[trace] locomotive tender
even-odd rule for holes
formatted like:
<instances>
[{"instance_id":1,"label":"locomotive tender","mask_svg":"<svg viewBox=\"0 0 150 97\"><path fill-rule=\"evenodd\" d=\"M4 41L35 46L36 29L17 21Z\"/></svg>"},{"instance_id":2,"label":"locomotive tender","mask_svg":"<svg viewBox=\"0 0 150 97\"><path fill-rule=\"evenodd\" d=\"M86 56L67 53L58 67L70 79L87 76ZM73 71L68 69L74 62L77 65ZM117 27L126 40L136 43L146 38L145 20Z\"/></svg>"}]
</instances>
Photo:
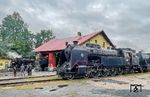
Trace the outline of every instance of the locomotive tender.
<instances>
[{"instance_id":1,"label":"locomotive tender","mask_svg":"<svg viewBox=\"0 0 150 97\"><path fill-rule=\"evenodd\" d=\"M138 55L136 56L139 56L139 63L142 68L143 71L145 72L150 71L150 53L144 53L140 52L136 54Z\"/></svg>"},{"instance_id":2,"label":"locomotive tender","mask_svg":"<svg viewBox=\"0 0 150 97\"><path fill-rule=\"evenodd\" d=\"M67 45L66 49L62 51L60 55L60 59L58 68L57 72L60 77L64 79L71 79L81 77L98 77L107 76L111 76L129 73L136 72L140 72L142 71L140 66L139 63L139 59L136 55L136 51L129 48L108 49L103 49L99 46L101 45L93 44L89 44L91 43L86 44L86 46L79 46L76 40L73 45L67 44Z\"/></svg>"}]
</instances>

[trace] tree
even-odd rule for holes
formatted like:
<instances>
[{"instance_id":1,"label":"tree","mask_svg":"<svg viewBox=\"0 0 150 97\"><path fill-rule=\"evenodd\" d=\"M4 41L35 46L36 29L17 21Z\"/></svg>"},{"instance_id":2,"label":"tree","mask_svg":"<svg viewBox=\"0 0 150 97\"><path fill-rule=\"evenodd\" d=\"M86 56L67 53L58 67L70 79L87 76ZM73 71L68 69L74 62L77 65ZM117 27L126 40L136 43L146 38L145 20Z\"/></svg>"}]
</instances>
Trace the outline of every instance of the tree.
<instances>
[{"instance_id":1,"label":"tree","mask_svg":"<svg viewBox=\"0 0 150 97\"><path fill-rule=\"evenodd\" d=\"M51 39L55 38L55 36L53 34L52 30L41 30L41 32L36 34L34 40L35 38L35 47L37 47L46 42L50 40Z\"/></svg>"},{"instance_id":2,"label":"tree","mask_svg":"<svg viewBox=\"0 0 150 97\"><path fill-rule=\"evenodd\" d=\"M9 51L9 47L6 45L6 41L2 42L1 40L0 43L0 57L7 57L7 53L5 53Z\"/></svg>"},{"instance_id":3,"label":"tree","mask_svg":"<svg viewBox=\"0 0 150 97\"><path fill-rule=\"evenodd\" d=\"M21 55L23 55L23 56L30 52L32 49L32 35L30 31L29 32L28 27L26 23L25 24L22 18L18 12L15 12L11 15L9 15L5 17L2 21L2 24L0 26L0 35L1 39L0 37L1 42L3 42L7 41L7 44L5 45L9 45L11 51L14 51Z\"/></svg>"}]
</instances>

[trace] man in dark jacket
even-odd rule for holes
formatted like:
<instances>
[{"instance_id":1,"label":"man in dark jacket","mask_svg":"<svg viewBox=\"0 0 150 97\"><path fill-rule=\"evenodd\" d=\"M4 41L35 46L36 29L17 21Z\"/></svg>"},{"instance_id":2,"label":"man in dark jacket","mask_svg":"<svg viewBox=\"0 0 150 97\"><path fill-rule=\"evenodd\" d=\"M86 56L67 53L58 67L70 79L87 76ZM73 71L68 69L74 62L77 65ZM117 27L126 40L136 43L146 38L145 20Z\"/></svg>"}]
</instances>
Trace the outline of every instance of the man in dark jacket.
<instances>
[{"instance_id":1,"label":"man in dark jacket","mask_svg":"<svg viewBox=\"0 0 150 97\"><path fill-rule=\"evenodd\" d=\"M15 78L17 74L17 66L15 64L13 67L13 72Z\"/></svg>"},{"instance_id":2,"label":"man in dark jacket","mask_svg":"<svg viewBox=\"0 0 150 97\"><path fill-rule=\"evenodd\" d=\"M28 74L28 76L32 76L32 67L31 63L27 65L26 70Z\"/></svg>"}]
</instances>

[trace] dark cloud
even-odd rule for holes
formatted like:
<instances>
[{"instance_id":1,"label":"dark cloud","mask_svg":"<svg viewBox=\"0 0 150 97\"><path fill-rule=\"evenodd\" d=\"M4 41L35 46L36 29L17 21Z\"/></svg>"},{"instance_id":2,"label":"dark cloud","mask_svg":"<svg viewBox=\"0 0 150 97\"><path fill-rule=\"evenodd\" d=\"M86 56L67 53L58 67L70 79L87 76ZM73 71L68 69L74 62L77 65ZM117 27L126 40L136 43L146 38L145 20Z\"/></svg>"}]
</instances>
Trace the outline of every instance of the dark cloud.
<instances>
[{"instance_id":1,"label":"dark cloud","mask_svg":"<svg viewBox=\"0 0 150 97\"><path fill-rule=\"evenodd\" d=\"M83 32L81 33L86 34L94 31L98 31L103 29L115 44L119 47L131 47L140 50L140 49L148 51L150 51L149 49L150 45L149 46L150 40L149 41L150 35L150 15L149 11L150 7L150 1L146 0L0 0L0 22L6 15L11 14L15 11L18 11L21 15L26 23L29 25L30 30L35 33L40 31L42 29L46 29L51 28L57 36L58 37L63 37L75 35L77 31Z\"/></svg>"}]
</instances>

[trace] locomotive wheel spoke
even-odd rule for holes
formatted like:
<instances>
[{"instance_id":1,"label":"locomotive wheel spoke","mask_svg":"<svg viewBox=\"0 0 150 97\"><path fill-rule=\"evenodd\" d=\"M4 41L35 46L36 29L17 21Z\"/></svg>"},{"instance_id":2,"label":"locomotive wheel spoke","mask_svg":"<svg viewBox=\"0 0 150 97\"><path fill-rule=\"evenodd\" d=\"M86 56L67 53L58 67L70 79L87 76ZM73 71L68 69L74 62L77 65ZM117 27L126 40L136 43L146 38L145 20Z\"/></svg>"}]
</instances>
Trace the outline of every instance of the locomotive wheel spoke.
<instances>
[{"instance_id":1,"label":"locomotive wheel spoke","mask_svg":"<svg viewBox=\"0 0 150 97\"><path fill-rule=\"evenodd\" d=\"M84 78L87 79L88 79L88 76L85 74Z\"/></svg>"},{"instance_id":2,"label":"locomotive wheel spoke","mask_svg":"<svg viewBox=\"0 0 150 97\"><path fill-rule=\"evenodd\" d=\"M126 68L124 69L123 70L123 74L127 74L128 72Z\"/></svg>"},{"instance_id":3,"label":"locomotive wheel spoke","mask_svg":"<svg viewBox=\"0 0 150 97\"><path fill-rule=\"evenodd\" d=\"M102 76L104 77L108 76L109 73L107 68L104 68L102 72Z\"/></svg>"},{"instance_id":4,"label":"locomotive wheel spoke","mask_svg":"<svg viewBox=\"0 0 150 97\"><path fill-rule=\"evenodd\" d=\"M134 69L132 68L130 68L129 73L132 73L130 74L134 73Z\"/></svg>"},{"instance_id":5,"label":"locomotive wheel spoke","mask_svg":"<svg viewBox=\"0 0 150 97\"><path fill-rule=\"evenodd\" d=\"M103 76L102 71L103 73L103 69L101 68L99 68L97 73L97 77L102 77Z\"/></svg>"},{"instance_id":6,"label":"locomotive wheel spoke","mask_svg":"<svg viewBox=\"0 0 150 97\"><path fill-rule=\"evenodd\" d=\"M88 70L84 77L85 79L86 77L86 79L91 77L91 72L92 71Z\"/></svg>"},{"instance_id":7,"label":"locomotive wheel spoke","mask_svg":"<svg viewBox=\"0 0 150 97\"><path fill-rule=\"evenodd\" d=\"M123 70L120 68L118 68L118 75L122 75L123 74Z\"/></svg>"},{"instance_id":8,"label":"locomotive wheel spoke","mask_svg":"<svg viewBox=\"0 0 150 97\"><path fill-rule=\"evenodd\" d=\"M116 72L115 68L111 68L110 71L110 76L115 76L116 74Z\"/></svg>"},{"instance_id":9,"label":"locomotive wheel spoke","mask_svg":"<svg viewBox=\"0 0 150 97\"><path fill-rule=\"evenodd\" d=\"M102 77L102 70L100 69L97 71L96 78L101 77Z\"/></svg>"},{"instance_id":10,"label":"locomotive wheel spoke","mask_svg":"<svg viewBox=\"0 0 150 97\"><path fill-rule=\"evenodd\" d=\"M102 71L100 71L98 76L101 77L103 76Z\"/></svg>"},{"instance_id":11,"label":"locomotive wheel spoke","mask_svg":"<svg viewBox=\"0 0 150 97\"><path fill-rule=\"evenodd\" d=\"M93 78L97 78L97 76L98 72L94 71L91 73L91 77Z\"/></svg>"},{"instance_id":12,"label":"locomotive wheel spoke","mask_svg":"<svg viewBox=\"0 0 150 97\"><path fill-rule=\"evenodd\" d=\"M97 79L98 77L102 77L102 71L98 71L97 76L96 74Z\"/></svg>"},{"instance_id":13,"label":"locomotive wheel spoke","mask_svg":"<svg viewBox=\"0 0 150 97\"><path fill-rule=\"evenodd\" d=\"M117 67L116 69L116 75L120 74L119 73L119 71Z\"/></svg>"},{"instance_id":14,"label":"locomotive wheel spoke","mask_svg":"<svg viewBox=\"0 0 150 97\"><path fill-rule=\"evenodd\" d=\"M74 79L74 75L72 74L68 74L67 77L67 79L71 79L70 80Z\"/></svg>"},{"instance_id":15,"label":"locomotive wheel spoke","mask_svg":"<svg viewBox=\"0 0 150 97\"><path fill-rule=\"evenodd\" d=\"M90 78L91 77L87 74L83 77L86 79Z\"/></svg>"}]
</instances>

